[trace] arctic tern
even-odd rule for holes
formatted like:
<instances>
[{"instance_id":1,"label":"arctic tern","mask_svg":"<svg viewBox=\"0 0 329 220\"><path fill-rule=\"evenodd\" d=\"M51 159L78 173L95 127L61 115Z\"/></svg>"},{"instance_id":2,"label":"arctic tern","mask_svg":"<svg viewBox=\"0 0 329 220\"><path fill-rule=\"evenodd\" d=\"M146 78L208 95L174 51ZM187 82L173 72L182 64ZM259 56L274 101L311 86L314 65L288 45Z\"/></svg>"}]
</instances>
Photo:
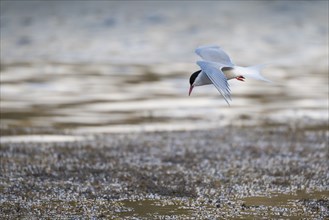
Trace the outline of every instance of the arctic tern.
<instances>
[{"instance_id":1,"label":"arctic tern","mask_svg":"<svg viewBox=\"0 0 329 220\"><path fill-rule=\"evenodd\" d=\"M247 78L251 78L268 82L272 82L271 81L263 77L260 73L261 68L265 66L264 64L246 67L236 66L231 60L227 53L222 50L219 46L202 46L195 49L196 54L200 56L204 60L200 61L197 61L197 63L201 69L193 73L190 77L190 84L189 95L190 95L194 87L212 84L214 85L224 98L228 105L231 98L231 92L229 87L228 80L235 79L243 81Z\"/></svg>"}]
</instances>

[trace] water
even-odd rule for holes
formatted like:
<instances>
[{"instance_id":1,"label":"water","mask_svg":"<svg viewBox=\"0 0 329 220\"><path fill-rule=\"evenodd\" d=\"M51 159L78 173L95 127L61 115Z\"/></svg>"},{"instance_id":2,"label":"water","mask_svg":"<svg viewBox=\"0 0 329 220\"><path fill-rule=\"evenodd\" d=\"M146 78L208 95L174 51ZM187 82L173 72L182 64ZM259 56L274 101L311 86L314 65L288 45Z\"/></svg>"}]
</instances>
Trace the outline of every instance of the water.
<instances>
[{"instance_id":1,"label":"water","mask_svg":"<svg viewBox=\"0 0 329 220\"><path fill-rule=\"evenodd\" d=\"M328 119L328 1L310 2L278 1L270 2L147 2L33 2L17 2L1 1L1 128L46 127L83 133L208 129L233 124L258 124L264 120L274 120L280 123L300 121L312 124ZM272 84L250 80L244 82L230 81L233 101L231 107L227 106L220 94L211 86L195 88L191 97L187 95L189 86L188 79L191 73L199 69L195 63L198 58L193 52L196 46L209 43L221 45L231 56L234 62L243 66L267 62L273 62L262 73L276 83Z\"/></svg>"},{"instance_id":2,"label":"water","mask_svg":"<svg viewBox=\"0 0 329 220\"><path fill-rule=\"evenodd\" d=\"M1 1L0 28L1 58L0 83L1 113L0 132L1 214L6 218L30 217L43 218L77 218L84 216L91 218L147 218L151 216L155 218L252 218L264 216L268 218L322 218L328 216L328 92L328 1L183 1L179 2L151 1ZM218 44L228 52L235 64L245 66L271 62L262 72L274 84L249 80L244 81L230 80L233 102L229 107L213 86L197 87L188 97L189 75L199 69L195 63L198 59L193 50L202 44ZM146 133L150 131L176 131L172 132ZM130 133L99 135L105 133Z\"/></svg>"}]
</instances>

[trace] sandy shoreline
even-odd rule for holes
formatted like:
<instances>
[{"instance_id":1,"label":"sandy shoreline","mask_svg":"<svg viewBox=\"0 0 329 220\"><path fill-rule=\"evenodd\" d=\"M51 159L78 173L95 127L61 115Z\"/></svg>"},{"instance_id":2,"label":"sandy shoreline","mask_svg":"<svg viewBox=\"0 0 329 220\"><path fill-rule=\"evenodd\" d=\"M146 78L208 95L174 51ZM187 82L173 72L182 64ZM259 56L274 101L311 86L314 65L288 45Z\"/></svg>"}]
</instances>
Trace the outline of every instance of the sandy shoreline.
<instances>
[{"instance_id":1,"label":"sandy shoreline","mask_svg":"<svg viewBox=\"0 0 329 220\"><path fill-rule=\"evenodd\" d=\"M0 1L1 60L0 81L1 85L0 160L0 219L324 219L329 218L329 197L328 60L328 1L263 1L39 1ZM241 66L272 63L262 70L262 75L275 83L270 84L247 79L245 83L231 79L232 105L228 106L212 85L197 88L188 97L189 76L199 68L195 62L200 59L193 51L197 46L218 44L229 54L234 64Z\"/></svg>"},{"instance_id":2,"label":"sandy shoreline","mask_svg":"<svg viewBox=\"0 0 329 220\"><path fill-rule=\"evenodd\" d=\"M24 218L130 218L135 217L143 219L151 218L240 218L255 217L324 218L329 216L328 132L325 127L297 127L273 125L257 127L225 127L213 130L195 131L138 133L132 134L108 134L98 135L91 141L85 141L65 143L5 143L1 145L1 199L1 219Z\"/></svg>"}]
</instances>

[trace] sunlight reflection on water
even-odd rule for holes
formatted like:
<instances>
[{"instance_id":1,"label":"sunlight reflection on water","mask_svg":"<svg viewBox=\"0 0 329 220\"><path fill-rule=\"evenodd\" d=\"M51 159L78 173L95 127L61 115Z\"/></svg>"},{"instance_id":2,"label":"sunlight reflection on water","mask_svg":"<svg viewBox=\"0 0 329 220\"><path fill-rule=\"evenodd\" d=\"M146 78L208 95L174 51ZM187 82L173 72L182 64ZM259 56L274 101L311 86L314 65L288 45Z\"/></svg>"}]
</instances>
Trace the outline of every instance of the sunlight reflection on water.
<instances>
[{"instance_id":1,"label":"sunlight reflection on water","mask_svg":"<svg viewBox=\"0 0 329 220\"><path fill-rule=\"evenodd\" d=\"M254 81L240 82L232 82L233 100L232 105L228 107L215 89L211 86L196 88L192 96L187 96L188 84L187 80L188 75L178 73L168 76L156 73L156 80L146 81L135 78L133 83L129 82L131 75L106 75L101 71L107 71L100 68L97 73L84 73L74 74L74 65L66 65L58 64L54 65L62 70L61 74L51 72L51 64L47 68L49 73L42 77L37 74L33 74L33 70L37 72L44 68L45 63L40 66L32 66L12 65L6 66L2 72L1 95L2 125L29 126L48 126L76 128L81 131L96 131L113 132L118 131L173 130L183 130L209 128L226 125L242 115L252 120L256 120L269 117L282 119L307 116L316 119L326 118L328 104L326 98L327 87L326 74L320 73L317 78L310 79L299 75L298 82L278 83L272 84ZM277 82L284 82L286 78L272 77ZM22 68L27 68L24 77L19 77ZM298 88L304 83L303 89ZM97 125L103 128L96 129ZM271 69L265 72L271 73Z\"/></svg>"},{"instance_id":2,"label":"sunlight reflection on water","mask_svg":"<svg viewBox=\"0 0 329 220\"><path fill-rule=\"evenodd\" d=\"M242 2L209 2L209 4L178 2L175 7L165 2L143 2L143 6L113 2L82 3L78 6L73 3L16 3L2 2L1 12L1 126L46 126L64 128L87 132L107 132L203 129L248 121L253 123L265 118L283 121L290 119L301 119L307 117L313 120L328 120L328 25L323 21L329 16L325 8L327 2L308 3L276 2L265 2L243 3L243 7L236 7ZM274 62L263 71L264 76L276 82L271 84L249 80L246 82L230 81L233 101L231 107L227 106L224 100L212 86L196 88L191 97L187 97L188 87L188 78L198 67L193 63L198 59L193 52L196 45L214 43L222 45L236 63L242 65L250 65L270 61ZM199 10L210 11L198 17ZM83 11L86 17L76 16ZM24 5L26 10L18 13ZM182 10L185 17L181 18ZM304 13L309 15L306 19Z\"/></svg>"}]
</instances>

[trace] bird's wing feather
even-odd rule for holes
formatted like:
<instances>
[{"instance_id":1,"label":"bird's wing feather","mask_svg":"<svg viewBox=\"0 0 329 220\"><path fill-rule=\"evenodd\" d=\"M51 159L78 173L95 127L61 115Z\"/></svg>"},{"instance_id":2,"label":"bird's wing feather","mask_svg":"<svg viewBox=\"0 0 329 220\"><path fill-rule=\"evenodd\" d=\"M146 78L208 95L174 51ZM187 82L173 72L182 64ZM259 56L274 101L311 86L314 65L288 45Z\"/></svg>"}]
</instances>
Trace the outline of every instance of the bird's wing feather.
<instances>
[{"instance_id":1,"label":"bird's wing feather","mask_svg":"<svg viewBox=\"0 0 329 220\"><path fill-rule=\"evenodd\" d=\"M199 65L203 72L205 72L216 88L221 94L224 98L225 100L229 105L229 100L231 100L230 94L230 90L229 85L227 81L227 79L223 72L222 73L221 68L218 63L209 62L205 61L197 61L198 66Z\"/></svg>"},{"instance_id":2,"label":"bird's wing feather","mask_svg":"<svg viewBox=\"0 0 329 220\"><path fill-rule=\"evenodd\" d=\"M231 60L227 53L222 50L219 46L202 46L200 47L199 47L195 50L196 54L200 56L203 60L208 61L216 62L221 64L224 66L229 67L233 67L234 65Z\"/></svg>"}]
</instances>

